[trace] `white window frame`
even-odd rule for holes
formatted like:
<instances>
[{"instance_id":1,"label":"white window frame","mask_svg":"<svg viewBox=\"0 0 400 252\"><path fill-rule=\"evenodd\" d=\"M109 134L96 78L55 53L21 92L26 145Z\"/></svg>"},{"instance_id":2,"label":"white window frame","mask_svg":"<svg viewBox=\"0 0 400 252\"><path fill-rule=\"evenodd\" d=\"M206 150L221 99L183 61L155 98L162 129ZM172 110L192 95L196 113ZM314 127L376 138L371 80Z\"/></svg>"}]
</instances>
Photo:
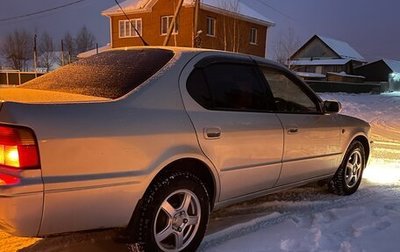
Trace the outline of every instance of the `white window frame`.
<instances>
[{"instance_id":1,"label":"white window frame","mask_svg":"<svg viewBox=\"0 0 400 252\"><path fill-rule=\"evenodd\" d=\"M170 16L163 16L161 17L160 30L160 34L163 36L167 35L169 27L172 22L174 16L172 15L168 15ZM179 27L178 24L178 19L176 19L176 22L174 28L172 32L172 34L178 34ZM163 25L166 20L166 28L165 32L163 29L164 27Z\"/></svg>"},{"instance_id":2,"label":"white window frame","mask_svg":"<svg viewBox=\"0 0 400 252\"><path fill-rule=\"evenodd\" d=\"M139 35L142 35L142 27L143 27L141 18L135 18L137 19L123 20L119 20L119 38L124 38L139 37ZM136 29L139 33L139 34L138 34L132 26L132 23Z\"/></svg>"},{"instance_id":3,"label":"white window frame","mask_svg":"<svg viewBox=\"0 0 400 252\"><path fill-rule=\"evenodd\" d=\"M250 44L253 45L257 45L258 43L258 29L253 27L252 27L250 31Z\"/></svg>"},{"instance_id":4,"label":"white window frame","mask_svg":"<svg viewBox=\"0 0 400 252\"><path fill-rule=\"evenodd\" d=\"M211 17L207 17L206 26L207 24L207 31L206 35L212 37L216 37L216 18Z\"/></svg>"}]
</instances>

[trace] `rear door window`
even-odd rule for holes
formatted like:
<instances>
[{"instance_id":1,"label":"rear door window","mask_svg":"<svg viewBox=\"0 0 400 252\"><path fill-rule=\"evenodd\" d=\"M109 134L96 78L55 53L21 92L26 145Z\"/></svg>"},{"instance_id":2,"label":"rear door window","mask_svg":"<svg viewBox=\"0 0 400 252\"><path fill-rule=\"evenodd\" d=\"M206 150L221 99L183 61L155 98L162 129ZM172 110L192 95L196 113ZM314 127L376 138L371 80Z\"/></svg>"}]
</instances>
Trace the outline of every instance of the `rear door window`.
<instances>
[{"instance_id":1,"label":"rear door window","mask_svg":"<svg viewBox=\"0 0 400 252\"><path fill-rule=\"evenodd\" d=\"M272 100L264 83L263 83L257 68L251 65L244 64L224 63L216 63L200 69L195 69L190 76L188 80L187 86L189 94L201 105L207 109L218 110L251 111L273 111Z\"/></svg>"}]
</instances>

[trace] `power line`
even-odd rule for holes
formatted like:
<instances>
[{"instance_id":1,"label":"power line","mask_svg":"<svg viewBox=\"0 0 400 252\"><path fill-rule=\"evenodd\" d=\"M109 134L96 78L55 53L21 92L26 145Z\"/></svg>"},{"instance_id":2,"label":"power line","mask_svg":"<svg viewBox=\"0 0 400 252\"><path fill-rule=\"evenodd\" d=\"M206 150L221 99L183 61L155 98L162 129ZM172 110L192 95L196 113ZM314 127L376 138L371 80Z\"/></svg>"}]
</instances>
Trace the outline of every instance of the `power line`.
<instances>
[{"instance_id":1,"label":"power line","mask_svg":"<svg viewBox=\"0 0 400 252\"><path fill-rule=\"evenodd\" d=\"M293 21L297 21L295 19L288 15L276 8L269 4L264 0L259 0L258 2L263 5L275 11L281 15Z\"/></svg>"},{"instance_id":2,"label":"power line","mask_svg":"<svg viewBox=\"0 0 400 252\"><path fill-rule=\"evenodd\" d=\"M86 1L87 0L78 0L76 1L55 7L43 10L30 13L22 15L12 17L4 18L0 19L0 22L5 22L19 19L33 16L60 9L71 6L72 5L78 4L78 3Z\"/></svg>"}]
</instances>

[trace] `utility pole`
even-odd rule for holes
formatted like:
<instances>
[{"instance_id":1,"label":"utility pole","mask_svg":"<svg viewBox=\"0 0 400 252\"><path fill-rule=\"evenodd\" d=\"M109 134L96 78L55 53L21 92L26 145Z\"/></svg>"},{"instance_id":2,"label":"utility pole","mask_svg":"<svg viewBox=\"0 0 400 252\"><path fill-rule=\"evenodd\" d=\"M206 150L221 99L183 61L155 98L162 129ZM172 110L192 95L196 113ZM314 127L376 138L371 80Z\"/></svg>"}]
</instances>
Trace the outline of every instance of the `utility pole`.
<instances>
[{"instance_id":1,"label":"utility pole","mask_svg":"<svg viewBox=\"0 0 400 252\"><path fill-rule=\"evenodd\" d=\"M34 49L33 55L34 53L33 58L33 65L35 73L37 70L37 34L34 34L34 42L33 51Z\"/></svg>"},{"instance_id":2,"label":"utility pole","mask_svg":"<svg viewBox=\"0 0 400 252\"><path fill-rule=\"evenodd\" d=\"M178 5L175 11L175 13L172 20L171 24L169 24L168 32L163 44L165 46L167 46L171 36L173 30L175 26L177 17L179 14L181 8L183 4L184 0L180 0Z\"/></svg>"},{"instance_id":3,"label":"utility pole","mask_svg":"<svg viewBox=\"0 0 400 252\"><path fill-rule=\"evenodd\" d=\"M62 39L61 42L61 66L64 66L64 44Z\"/></svg>"},{"instance_id":4,"label":"utility pole","mask_svg":"<svg viewBox=\"0 0 400 252\"><path fill-rule=\"evenodd\" d=\"M194 21L193 38L193 43L192 47L199 47L197 41L199 38L200 34L198 32L198 18L200 6L200 0L194 0L195 2L195 10Z\"/></svg>"}]
</instances>

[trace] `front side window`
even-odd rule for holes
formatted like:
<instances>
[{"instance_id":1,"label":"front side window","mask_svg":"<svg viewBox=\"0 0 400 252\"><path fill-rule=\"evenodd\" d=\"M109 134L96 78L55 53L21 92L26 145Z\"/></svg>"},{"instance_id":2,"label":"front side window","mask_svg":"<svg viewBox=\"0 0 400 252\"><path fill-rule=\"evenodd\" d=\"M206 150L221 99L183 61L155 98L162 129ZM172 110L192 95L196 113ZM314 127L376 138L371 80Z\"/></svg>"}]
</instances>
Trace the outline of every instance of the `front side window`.
<instances>
[{"instance_id":1,"label":"front side window","mask_svg":"<svg viewBox=\"0 0 400 252\"><path fill-rule=\"evenodd\" d=\"M294 82L290 79L283 73L277 70L273 69L264 68L262 70L271 90L272 94L274 98L274 102L278 112L289 113L318 113L318 108L315 102Z\"/></svg>"},{"instance_id":2,"label":"front side window","mask_svg":"<svg viewBox=\"0 0 400 252\"><path fill-rule=\"evenodd\" d=\"M161 35L166 35L168 32L169 27L172 23L173 19L173 16L164 16L162 17L161 18ZM173 34L177 34L178 32L178 24L177 19L173 30Z\"/></svg>"},{"instance_id":3,"label":"front side window","mask_svg":"<svg viewBox=\"0 0 400 252\"><path fill-rule=\"evenodd\" d=\"M234 64L223 63L210 65L203 69L196 69L189 78L187 87L190 95L202 106L208 109L216 110L241 111L272 111L273 109L267 92L267 88L260 78L256 68L250 65Z\"/></svg>"},{"instance_id":4,"label":"front side window","mask_svg":"<svg viewBox=\"0 0 400 252\"><path fill-rule=\"evenodd\" d=\"M215 37L216 35L216 19L211 17L207 17L207 35L210 36Z\"/></svg>"},{"instance_id":5,"label":"front side window","mask_svg":"<svg viewBox=\"0 0 400 252\"><path fill-rule=\"evenodd\" d=\"M257 39L258 33L257 35L258 31L257 28L251 28L250 33L250 44L256 45L257 43Z\"/></svg>"},{"instance_id":6,"label":"front side window","mask_svg":"<svg viewBox=\"0 0 400 252\"><path fill-rule=\"evenodd\" d=\"M138 37L140 33L141 36L142 34L142 19L132 19L130 20L120 20L119 23L119 37L121 38L134 37Z\"/></svg>"}]
</instances>

